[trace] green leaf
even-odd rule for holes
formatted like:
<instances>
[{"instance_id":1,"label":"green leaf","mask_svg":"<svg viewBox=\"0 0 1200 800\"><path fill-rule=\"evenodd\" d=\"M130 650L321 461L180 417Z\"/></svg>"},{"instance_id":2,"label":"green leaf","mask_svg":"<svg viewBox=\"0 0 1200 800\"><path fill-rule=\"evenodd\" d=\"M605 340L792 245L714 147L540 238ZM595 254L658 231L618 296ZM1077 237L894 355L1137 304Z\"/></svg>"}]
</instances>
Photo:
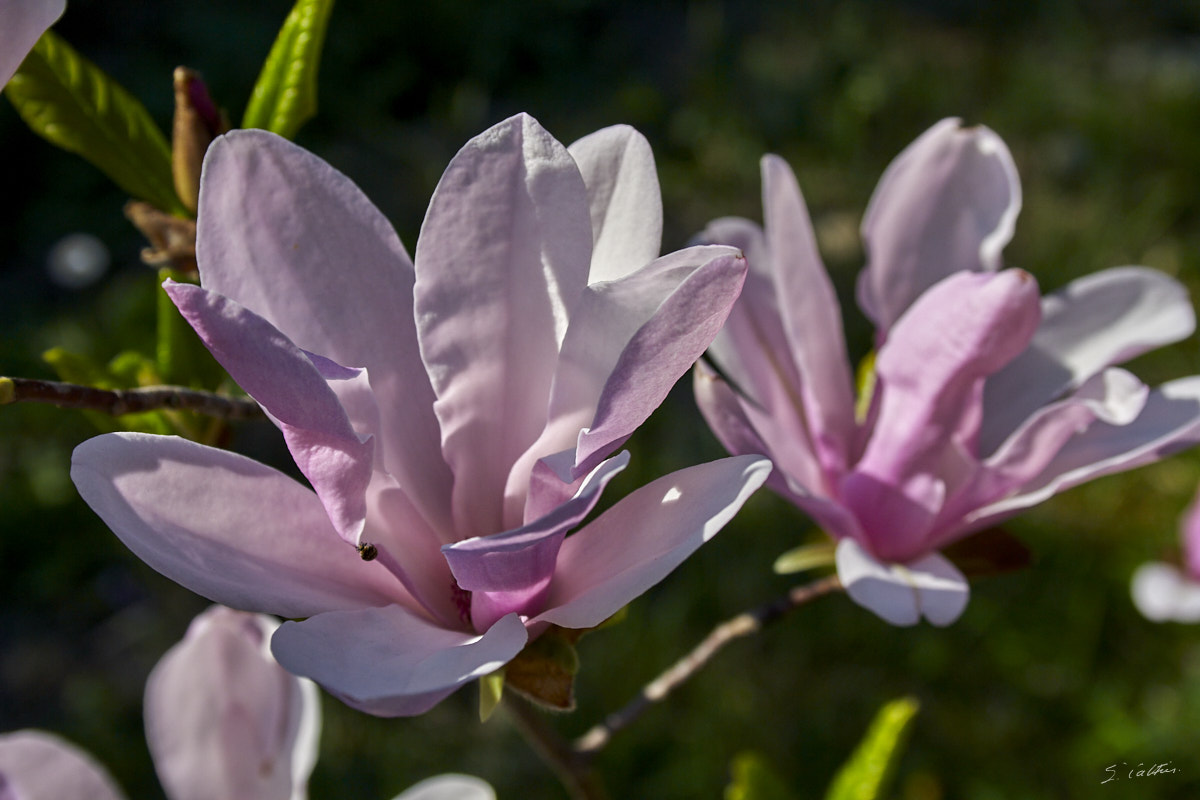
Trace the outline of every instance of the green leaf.
<instances>
[{"instance_id":1,"label":"green leaf","mask_svg":"<svg viewBox=\"0 0 1200 800\"><path fill-rule=\"evenodd\" d=\"M305 121L315 114L317 106L317 77L319 62L333 0L297 0L281 29L264 64L248 103L242 123L242 128L260 128L291 139Z\"/></svg>"},{"instance_id":2,"label":"green leaf","mask_svg":"<svg viewBox=\"0 0 1200 800\"><path fill-rule=\"evenodd\" d=\"M774 772L763 757L756 753L747 752L736 755L731 764L732 780L726 788L724 796L725 800L791 800L791 796L783 782Z\"/></svg>"},{"instance_id":3,"label":"green leaf","mask_svg":"<svg viewBox=\"0 0 1200 800\"><path fill-rule=\"evenodd\" d=\"M123 190L166 211L183 216L188 214L174 191L169 147L166 138L140 102L99 68L83 57L52 31L44 34L4 90L21 117L34 132L61 148L78 154L101 170Z\"/></svg>"},{"instance_id":4,"label":"green leaf","mask_svg":"<svg viewBox=\"0 0 1200 800\"><path fill-rule=\"evenodd\" d=\"M777 557L773 565L773 571L777 574L791 574L815 568L833 565L835 561L836 545L831 541L821 541L800 546L784 553Z\"/></svg>"},{"instance_id":5,"label":"green leaf","mask_svg":"<svg viewBox=\"0 0 1200 800\"><path fill-rule=\"evenodd\" d=\"M870 411L876 385L875 361L876 353L873 349L860 361L857 373L857 398L855 410L856 421L860 424L864 423Z\"/></svg>"},{"instance_id":6,"label":"green leaf","mask_svg":"<svg viewBox=\"0 0 1200 800\"><path fill-rule=\"evenodd\" d=\"M479 679L480 698L479 713L481 722L486 722L492 715L501 702L505 680L504 668L501 668Z\"/></svg>"},{"instance_id":7,"label":"green leaf","mask_svg":"<svg viewBox=\"0 0 1200 800\"><path fill-rule=\"evenodd\" d=\"M849 760L845 763L835 778L826 796L826 800L874 800L878 797L903 745L903 736L911 719L919 709L917 701L909 696L887 703L877 714L863 740Z\"/></svg>"}]
</instances>

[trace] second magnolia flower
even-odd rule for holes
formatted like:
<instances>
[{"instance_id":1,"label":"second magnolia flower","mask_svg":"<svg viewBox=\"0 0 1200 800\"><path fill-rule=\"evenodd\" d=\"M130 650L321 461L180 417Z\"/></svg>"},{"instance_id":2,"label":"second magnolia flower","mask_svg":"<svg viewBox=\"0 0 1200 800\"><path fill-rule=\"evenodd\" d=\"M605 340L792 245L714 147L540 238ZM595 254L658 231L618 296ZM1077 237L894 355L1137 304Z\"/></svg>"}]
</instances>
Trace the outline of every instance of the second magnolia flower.
<instances>
[{"instance_id":1,"label":"second magnolia flower","mask_svg":"<svg viewBox=\"0 0 1200 800\"><path fill-rule=\"evenodd\" d=\"M1200 377L1181 378L1152 391L1129 372L1112 366L1193 333L1194 315L1184 288L1168 276L1143 268L1117 268L1079 279L1044 298L1029 272L1001 269L1001 251L1012 235L1021 197L1016 171L1005 144L991 131L944 120L913 143L885 171L861 226L868 259L858 281L858 303L876 326L875 386L857 407L838 301L819 254L800 189L787 163L772 155L762 159L764 226L732 217L712 222L703 238L744 248L750 264L745 291L710 353L721 375L701 364L696 371L696 397L713 430L732 453L768 453L777 465L769 483L837 539L837 571L851 598L893 624L950 623L962 613L968 598L967 580L938 549L1086 480L1154 461L1200 439Z\"/></svg>"},{"instance_id":2,"label":"second magnolia flower","mask_svg":"<svg viewBox=\"0 0 1200 800\"><path fill-rule=\"evenodd\" d=\"M110 433L77 447L71 473L82 496L136 554L164 574L219 603L294 618L273 635L272 650L286 669L314 679L353 707L384 716L422 713L463 684L500 668L550 624L579 629L597 625L662 578L719 529L767 477L769 461L746 455L681 470L633 492L573 535L629 454L610 456L648 416L715 337L742 287L747 263L733 247L695 247L659 258L661 205L652 156L644 139L627 126L601 130L566 149L528 116L518 115L477 136L453 158L433 195L412 262L388 222L350 180L313 155L271 134L241 130L217 139L206 156L199 202L197 249L201 286L168 284L168 293L219 361L279 426L297 465L314 489L245 457L170 437Z\"/></svg>"}]
</instances>

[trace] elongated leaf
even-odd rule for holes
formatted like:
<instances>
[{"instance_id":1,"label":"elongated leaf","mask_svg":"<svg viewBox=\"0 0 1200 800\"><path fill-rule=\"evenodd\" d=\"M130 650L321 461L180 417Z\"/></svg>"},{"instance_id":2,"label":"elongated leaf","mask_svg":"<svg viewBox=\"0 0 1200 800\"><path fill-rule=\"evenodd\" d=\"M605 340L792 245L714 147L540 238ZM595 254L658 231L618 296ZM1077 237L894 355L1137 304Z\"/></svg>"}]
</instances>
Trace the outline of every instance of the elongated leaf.
<instances>
[{"instance_id":1,"label":"elongated leaf","mask_svg":"<svg viewBox=\"0 0 1200 800\"><path fill-rule=\"evenodd\" d=\"M811 569L833 565L835 561L836 545L831 541L823 541L799 546L778 556L773 565L773 571L777 574L792 574Z\"/></svg>"},{"instance_id":2,"label":"elongated leaf","mask_svg":"<svg viewBox=\"0 0 1200 800\"><path fill-rule=\"evenodd\" d=\"M174 192L169 148L166 138L140 102L99 68L79 54L54 32L47 32L41 38L6 87L5 92L27 125L36 133L59 147L78 154L100 169L123 190L166 211L181 215L188 214Z\"/></svg>"},{"instance_id":3,"label":"elongated leaf","mask_svg":"<svg viewBox=\"0 0 1200 800\"><path fill-rule=\"evenodd\" d=\"M479 690L480 694L479 711L480 721L485 722L490 718L502 700L505 678L503 668L479 679Z\"/></svg>"},{"instance_id":4,"label":"elongated leaf","mask_svg":"<svg viewBox=\"0 0 1200 800\"><path fill-rule=\"evenodd\" d=\"M763 757L754 752L744 752L736 755L731 764L731 782L726 788L724 796L725 800L791 800L792 796L781 780L774 772Z\"/></svg>"},{"instance_id":5,"label":"elongated leaf","mask_svg":"<svg viewBox=\"0 0 1200 800\"><path fill-rule=\"evenodd\" d=\"M901 751L904 734L910 721L920 707L915 699L907 697L888 702L877 714L863 740L849 760L844 764L831 785L825 800L874 800L878 797L891 770Z\"/></svg>"},{"instance_id":6,"label":"elongated leaf","mask_svg":"<svg viewBox=\"0 0 1200 800\"><path fill-rule=\"evenodd\" d=\"M287 138L292 138L306 120L315 114L317 106L317 77L320 57L333 0L298 0L281 28L255 85L242 122L242 128L259 128L271 131Z\"/></svg>"}]
</instances>

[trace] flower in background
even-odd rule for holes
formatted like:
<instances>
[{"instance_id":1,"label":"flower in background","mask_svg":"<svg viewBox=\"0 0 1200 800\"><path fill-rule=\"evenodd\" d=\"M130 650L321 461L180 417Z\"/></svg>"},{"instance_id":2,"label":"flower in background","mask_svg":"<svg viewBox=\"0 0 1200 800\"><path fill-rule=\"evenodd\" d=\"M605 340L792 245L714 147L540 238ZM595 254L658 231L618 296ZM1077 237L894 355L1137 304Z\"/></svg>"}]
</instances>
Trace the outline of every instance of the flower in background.
<instances>
[{"instance_id":1,"label":"flower in background","mask_svg":"<svg viewBox=\"0 0 1200 800\"><path fill-rule=\"evenodd\" d=\"M286 673L270 654L268 642L277 620L216 606L202 613L192 622L183 640L170 649L152 670L145 689L144 710L147 742L163 788L169 800L303 800L307 795L307 781L316 760L320 727L320 708L317 688L312 682ZM30 730L0 736L0 797L27 800L114 800L123 796L105 770L84 752L51 734Z\"/></svg>"},{"instance_id":2,"label":"flower in background","mask_svg":"<svg viewBox=\"0 0 1200 800\"><path fill-rule=\"evenodd\" d=\"M1138 267L1115 268L1082 278L1042 298L1031 274L1001 268L1001 250L1011 237L1021 198L1015 166L1002 140L985 127L967 128L947 119L923 134L890 165L875 191L861 227L868 261L858 280L858 304L877 327L873 372L857 402L837 298L819 254L803 199L791 168L775 155L762 159L764 227L735 217L713 221L702 240L740 246L751 264L743 294L709 353L719 372L701 363L694 374L698 404L715 433L731 453L767 453L776 465L768 484L803 510L837 541L837 571L851 598L893 624L950 624L964 611L969 592L966 578L938 549L1087 480L1149 463L1200 439L1200 376L1176 380L1152 391L1115 364L1192 334L1195 318L1184 288L1162 273Z\"/></svg>"},{"instance_id":3,"label":"flower in background","mask_svg":"<svg viewBox=\"0 0 1200 800\"><path fill-rule=\"evenodd\" d=\"M1200 490L1181 519L1180 530L1182 545L1182 567L1162 562L1149 562L1139 567L1134 573L1131 584L1131 591L1134 604L1147 619L1156 622L1172 621L1187 623L1200 623Z\"/></svg>"},{"instance_id":4,"label":"flower in background","mask_svg":"<svg viewBox=\"0 0 1200 800\"><path fill-rule=\"evenodd\" d=\"M136 554L167 576L220 603L291 618L272 637L273 654L292 672L313 678L349 705L380 716L421 714L462 685L499 669L550 625L584 629L597 625L662 578L722 526L766 477L770 463L759 457L732 458L681 470L637 490L574 533L629 455L611 456L713 340L742 286L747 264L733 247L695 247L659 258L661 204L652 155L644 139L628 127L608 128L565 148L530 117L519 114L476 137L453 158L434 193L416 248L415 265L383 216L350 180L307 151L262 131L236 131L216 140L206 155L200 195L197 248L201 286L167 283L168 293L219 361L279 426L297 465L313 488L239 455L170 437L112 433L77 447L71 474L82 496Z\"/></svg>"},{"instance_id":5,"label":"flower in background","mask_svg":"<svg viewBox=\"0 0 1200 800\"><path fill-rule=\"evenodd\" d=\"M320 706L316 684L285 672L271 656L267 642L278 622L268 617L214 606L194 619L183 640L168 651L151 672L145 689L144 708L147 741L161 783L168 800L304 800L307 796L307 782L316 760L320 730ZM106 770L87 753L59 737L34 729L0 735L0 800L123 800L123 794ZM393 800L496 800L489 784L471 776L447 774L422 781Z\"/></svg>"},{"instance_id":6,"label":"flower in background","mask_svg":"<svg viewBox=\"0 0 1200 800\"><path fill-rule=\"evenodd\" d=\"M280 623L270 617L214 606L193 620L183 640L169 650L150 673L145 687L144 716L147 742L162 786L171 800L302 800L317 756L321 723L317 685L284 671L270 653L269 638Z\"/></svg>"},{"instance_id":7,"label":"flower in background","mask_svg":"<svg viewBox=\"0 0 1200 800\"><path fill-rule=\"evenodd\" d=\"M0 0L0 88L6 85L40 37L65 11L65 0Z\"/></svg>"}]
</instances>

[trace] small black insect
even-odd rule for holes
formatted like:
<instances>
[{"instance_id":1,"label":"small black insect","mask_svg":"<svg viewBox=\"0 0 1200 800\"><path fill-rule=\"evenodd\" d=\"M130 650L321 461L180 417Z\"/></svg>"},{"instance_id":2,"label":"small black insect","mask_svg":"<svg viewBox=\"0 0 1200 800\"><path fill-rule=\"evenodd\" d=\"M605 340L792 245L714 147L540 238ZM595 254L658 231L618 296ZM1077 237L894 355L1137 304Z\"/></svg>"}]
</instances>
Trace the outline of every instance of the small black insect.
<instances>
[{"instance_id":1,"label":"small black insect","mask_svg":"<svg viewBox=\"0 0 1200 800\"><path fill-rule=\"evenodd\" d=\"M358 545L357 550L363 561L373 561L378 555L378 551L375 545L365 542Z\"/></svg>"}]
</instances>

